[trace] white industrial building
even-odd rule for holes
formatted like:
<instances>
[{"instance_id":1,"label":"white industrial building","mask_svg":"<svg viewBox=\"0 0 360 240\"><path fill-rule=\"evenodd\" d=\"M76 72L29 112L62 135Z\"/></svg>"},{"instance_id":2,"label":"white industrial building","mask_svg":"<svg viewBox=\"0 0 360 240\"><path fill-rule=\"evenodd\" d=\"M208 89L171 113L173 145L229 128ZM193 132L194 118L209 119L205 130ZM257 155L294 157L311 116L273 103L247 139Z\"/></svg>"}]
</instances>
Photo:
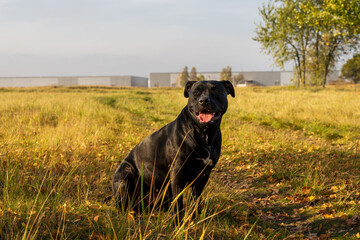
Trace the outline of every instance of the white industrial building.
<instances>
[{"instance_id":1,"label":"white industrial building","mask_svg":"<svg viewBox=\"0 0 360 240\"><path fill-rule=\"evenodd\" d=\"M180 87L180 77L181 73L150 73L150 79L145 77L127 76L74 76L42 77L0 77L0 87L30 87L53 86L112 86L135 87ZM257 71L253 72L247 71L243 72L232 72L232 76L235 76L239 74L243 75L244 78L240 86L256 85L261 86L274 86L278 85L280 86L293 85L294 71ZM202 74L206 80L220 80L220 72L198 72L198 75ZM334 71L328 78L328 82L330 82L338 79L339 71Z\"/></svg>"},{"instance_id":2,"label":"white industrial building","mask_svg":"<svg viewBox=\"0 0 360 240\"><path fill-rule=\"evenodd\" d=\"M232 76L235 76L239 74L243 75L244 79L243 84L245 87L247 83L251 83L252 85L267 86L277 86L275 85L283 86L292 85L295 83L291 80L294 78L294 71L244 71L238 72L232 72ZM175 87L179 86L181 73L150 73L150 87ZM202 74L205 78L205 80L220 80L220 72L198 72L197 75ZM328 82L333 81L338 79L339 71L334 71L328 78Z\"/></svg>"},{"instance_id":3,"label":"white industrial building","mask_svg":"<svg viewBox=\"0 0 360 240\"><path fill-rule=\"evenodd\" d=\"M72 76L70 77L0 77L0 87L30 87L53 86L120 86L129 87L133 86L138 87L148 87L148 78L143 77L129 76Z\"/></svg>"}]
</instances>

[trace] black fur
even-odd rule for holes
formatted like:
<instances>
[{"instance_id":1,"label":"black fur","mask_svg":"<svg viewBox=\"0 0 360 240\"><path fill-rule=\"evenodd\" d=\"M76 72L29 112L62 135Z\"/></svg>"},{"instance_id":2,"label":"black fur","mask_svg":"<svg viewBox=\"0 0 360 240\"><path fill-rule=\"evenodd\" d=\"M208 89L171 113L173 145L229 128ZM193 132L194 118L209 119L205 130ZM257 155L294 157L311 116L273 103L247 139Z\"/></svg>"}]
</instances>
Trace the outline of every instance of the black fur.
<instances>
[{"instance_id":1,"label":"black fur","mask_svg":"<svg viewBox=\"0 0 360 240\"><path fill-rule=\"evenodd\" d=\"M164 204L167 208L170 202L187 186L191 184L192 191L195 198L200 196L209 178L211 172L220 157L222 140L220 128L222 117L228 106L227 95L235 96L234 89L230 81L206 81L194 82L190 81L185 85L184 96L188 98L188 103L175 120L148 136L136 146L130 152L117 169L113 177L113 194L120 209L131 205L132 209L137 210L144 206L154 203L155 197L161 193L166 195ZM213 113L211 120L199 121L199 113ZM183 210L182 195L177 200L179 210Z\"/></svg>"}]
</instances>

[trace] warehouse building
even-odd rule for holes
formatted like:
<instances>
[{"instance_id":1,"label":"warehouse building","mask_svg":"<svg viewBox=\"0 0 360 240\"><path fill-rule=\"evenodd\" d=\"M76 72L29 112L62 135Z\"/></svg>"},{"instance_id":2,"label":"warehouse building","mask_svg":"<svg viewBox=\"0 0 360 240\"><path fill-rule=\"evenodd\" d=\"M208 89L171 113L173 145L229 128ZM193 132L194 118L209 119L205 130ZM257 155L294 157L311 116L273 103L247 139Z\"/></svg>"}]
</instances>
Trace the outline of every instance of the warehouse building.
<instances>
[{"instance_id":1,"label":"warehouse building","mask_svg":"<svg viewBox=\"0 0 360 240\"><path fill-rule=\"evenodd\" d=\"M0 77L0 87L30 87L53 86L112 86L135 87L148 87L148 78L143 77L129 76L79 76L77 77Z\"/></svg>"},{"instance_id":2,"label":"warehouse building","mask_svg":"<svg viewBox=\"0 0 360 240\"><path fill-rule=\"evenodd\" d=\"M127 76L72 76L64 77L66 76L52 77L0 77L0 87L30 87L53 86L108 86L131 87L180 87L180 77L181 73L150 73L150 79L145 77ZM237 86L248 86L252 85L265 86L275 86L277 85L282 86L293 85L294 71L259 71L255 72L245 71L243 72L232 72L232 76L243 75L243 81ZM198 75L202 74L206 80L220 80L220 72L198 72ZM340 73L339 71L334 71L328 78L328 83L337 80Z\"/></svg>"},{"instance_id":3,"label":"warehouse building","mask_svg":"<svg viewBox=\"0 0 360 240\"><path fill-rule=\"evenodd\" d=\"M285 85L290 85L292 76L293 76L293 72L273 71L267 71L265 72L232 72L232 75L235 76L241 73L244 77L244 82L252 82L262 86ZM179 86L181 73L150 73L150 87L174 87ZM198 75L201 74L205 77L205 80L220 80L220 72L198 72Z\"/></svg>"},{"instance_id":4,"label":"warehouse building","mask_svg":"<svg viewBox=\"0 0 360 240\"><path fill-rule=\"evenodd\" d=\"M246 86L250 83L250 85L266 86L283 86L292 85L295 83L291 80L294 78L294 72L292 71L244 71L242 72L232 72L232 76L235 76L241 74L244 78L242 82L239 86ZM150 73L150 87L178 87L180 82L180 77L181 73ZM205 77L205 80L220 80L220 72L198 72L198 75L201 74ZM335 71L328 77L328 82L330 82L338 79L339 71Z\"/></svg>"}]
</instances>

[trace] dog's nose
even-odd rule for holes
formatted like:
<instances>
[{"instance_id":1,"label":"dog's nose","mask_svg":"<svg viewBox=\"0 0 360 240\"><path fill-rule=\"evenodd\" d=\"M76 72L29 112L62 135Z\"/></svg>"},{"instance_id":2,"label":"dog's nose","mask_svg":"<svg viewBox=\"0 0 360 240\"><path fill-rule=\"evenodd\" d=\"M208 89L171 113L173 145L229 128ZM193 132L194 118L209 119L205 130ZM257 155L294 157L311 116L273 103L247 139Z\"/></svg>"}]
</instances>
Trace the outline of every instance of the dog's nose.
<instances>
[{"instance_id":1,"label":"dog's nose","mask_svg":"<svg viewBox=\"0 0 360 240\"><path fill-rule=\"evenodd\" d=\"M201 105L206 104L210 102L210 98L206 96L202 96L201 98L200 96L199 102Z\"/></svg>"}]
</instances>

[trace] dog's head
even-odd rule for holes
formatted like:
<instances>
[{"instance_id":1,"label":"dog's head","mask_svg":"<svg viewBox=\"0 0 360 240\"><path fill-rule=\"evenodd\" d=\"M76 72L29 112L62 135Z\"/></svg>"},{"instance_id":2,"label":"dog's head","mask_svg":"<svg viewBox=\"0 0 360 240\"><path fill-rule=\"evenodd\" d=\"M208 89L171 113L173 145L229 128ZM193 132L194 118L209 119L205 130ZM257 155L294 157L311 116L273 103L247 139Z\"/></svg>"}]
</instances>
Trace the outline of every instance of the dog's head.
<instances>
[{"instance_id":1,"label":"dog's head","mask_svg":"<svg viewBox=\"0 0 360 240\"><path fill-rule=\"evenodd\" d=\"M229 94L233 97L235 97L235 94L233 86L230 81L188 81L185 87L184 94L185 98L189 98L188 103L188 108L190 113L194 119L204 126L210 125L215 123L220 120L222 116L226 111L228 106L227 95Z\"/></svg>"}]
</instances>

